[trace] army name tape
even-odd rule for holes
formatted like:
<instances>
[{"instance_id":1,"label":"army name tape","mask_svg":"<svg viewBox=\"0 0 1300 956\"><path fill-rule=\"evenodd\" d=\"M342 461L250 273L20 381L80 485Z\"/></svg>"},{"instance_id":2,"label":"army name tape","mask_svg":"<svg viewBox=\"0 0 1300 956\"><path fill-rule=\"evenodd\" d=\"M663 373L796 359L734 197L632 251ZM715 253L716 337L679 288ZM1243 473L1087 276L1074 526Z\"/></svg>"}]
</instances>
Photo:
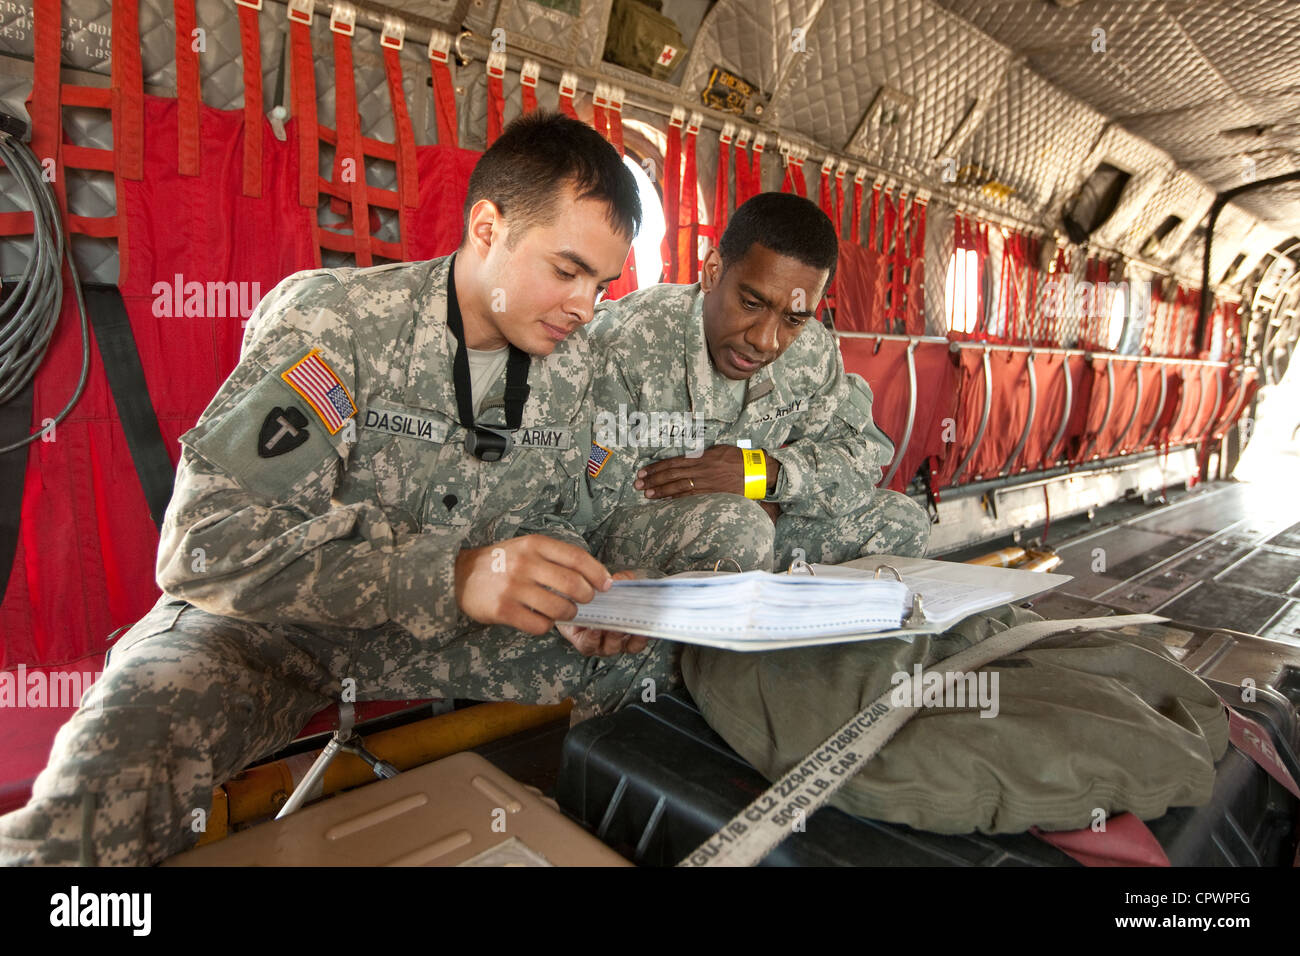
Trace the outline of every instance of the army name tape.
<instances>
[{"instance_id":1,"label":"army name tape","mask_svg":"<svg viewBox=\"0 0 1300 956\"><path fill-rule=\"evenodd\" d=\"M892 687L828 737L816 749L677 865L682 866L754 866L793 832L793 824L810 816L875 755L920 708L916 706L894 706L890 700L896 689ZM1134 614L1108 617L1031 622L1013 627L931 666L926 672L943 672L949 691L957 672L967 673L1016 652L1043 638L1068 632L1116 628L1168 620L1153 614ZM913 674L912 700L921 700L921 674Z\"/></svg>"}]
</instances>

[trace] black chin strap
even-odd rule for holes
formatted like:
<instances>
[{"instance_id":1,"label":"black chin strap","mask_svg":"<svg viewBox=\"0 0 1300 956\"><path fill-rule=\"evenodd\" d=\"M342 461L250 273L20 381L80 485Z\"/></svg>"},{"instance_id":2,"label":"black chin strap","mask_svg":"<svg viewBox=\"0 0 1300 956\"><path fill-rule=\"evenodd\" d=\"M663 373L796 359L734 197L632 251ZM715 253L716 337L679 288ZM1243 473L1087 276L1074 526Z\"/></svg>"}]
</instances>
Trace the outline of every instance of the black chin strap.
<instances>
[{"instance_id":1,"label":"black chin strap","mask_svg":"<svg viewBox=\"0 0 1300 956\"><path fill-rule=\"evenodd\" d=\"M458 341L453 363L453 378L460 425L467 430L466 447L468 452L481 460L496 461L504 457L511 447L511 433L520 427L524 407L530 392L527 382L531 360L529 354L510 343L506 371L505 400L505 424L503 428L475 424L472 397L472 386L462 318L455 285L455 254L449 266L447 310L447 326Z\"/></svg>"}]
</instances>

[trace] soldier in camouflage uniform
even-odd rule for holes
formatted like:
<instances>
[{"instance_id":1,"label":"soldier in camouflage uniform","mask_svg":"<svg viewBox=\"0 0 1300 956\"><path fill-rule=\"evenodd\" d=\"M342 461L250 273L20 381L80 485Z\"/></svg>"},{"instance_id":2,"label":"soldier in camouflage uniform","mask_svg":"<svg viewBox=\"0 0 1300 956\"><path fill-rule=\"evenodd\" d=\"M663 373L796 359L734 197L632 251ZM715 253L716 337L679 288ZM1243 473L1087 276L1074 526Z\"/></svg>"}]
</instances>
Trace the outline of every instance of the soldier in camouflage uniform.
<instances>
[{"instance_id":1,"label":"soldier in camouflage uniform","mask_svg":"<svg viewBox=\"0 0 1300 956\"><path fill-rule=\"evenodd\" d=\"M718 248L708 253L698 285L657 285L600 306L590 334L605 354L604 370L595 384L595 442L605 458L591 484L602 514L617 499L618 508L591 538L603 558L616 562L629 543L642 541L648 529L663 526L663 513L695 500L711 500L721 507L747 506L754 540L766 514L774 521L774 568L785 569L795 557L835 564L869 554L923 555L931 526L925 511L903 494L874 488L895 449L872 421L872 393L861 376L845 373L835 338L812 315L834 272L838 243L830 220L811 201L772 192L753 197L735 213ZM761 502L736 498L745 491L740 442L766 452L767 482Z\"/></svg>"},{"instance_id":2,"label":"soldier in camouflage uniform","mask_svg":"<svg viewBox=\"0 0 1300 956\"><path fill-rule=\"evenodd\" d=\"M589 554L580 532L594 517L585 479L589 455L591 354L583 335L569 335L590 320L597 295L620 271L641 212L634 182L611 146L578 121L538 115L514 123L477 165L466 202L466 236L456 257L358 270L321 270L290 276L266 297L250 322L240 363L183 442L182 458L161 538L157 569L163 599L114 646L106 673L59 735L27 807L0 819L0 863L140 864L155 861L191 846L216 786L258 757L286 744L315 711L339 700L349 680L358 700L451 697L555 703L574 696L576 718L607 711L641 693L646 678L668 685L676 675L671 644L559 624L611 581L607 569ZM659 530L649 561L668 571L710 564L724 553L756 565L765 555L716 534L713 511L696 505ZM468 452L462 399L473 407L473 424L509 425L508 385L516 349L528 373L526 402L504 460L481 460ZM472 374L458 386L455 371L461 344Z\"/></svg>"}]
</instances>

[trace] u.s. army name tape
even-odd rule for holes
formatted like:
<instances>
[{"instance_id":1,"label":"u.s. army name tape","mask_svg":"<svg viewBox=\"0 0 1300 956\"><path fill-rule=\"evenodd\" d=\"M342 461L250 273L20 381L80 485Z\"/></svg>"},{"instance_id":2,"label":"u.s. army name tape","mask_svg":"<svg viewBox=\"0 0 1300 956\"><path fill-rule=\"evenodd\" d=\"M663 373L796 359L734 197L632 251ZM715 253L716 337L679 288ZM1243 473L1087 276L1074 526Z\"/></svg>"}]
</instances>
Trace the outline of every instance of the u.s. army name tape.
<instances>
[{"instance_id":1,"label":"u.s. army name tape","mask_svg":"<svg viewBox=\"0 0 1300 956\"><path fill-rule=\"evenodd\" d=\"M827 738L817 748L681 862L679 866L751 866L758 863L791 833L801 811L805 820L868 762L917 711L919 706L896 706L890 701L896 690L893 686ZM1011 628L935 664L926 671L943 674L946 688L950 691L958 673L968 673L1018 651L1039 640L1066 632L1116 628L1168 620L1150 613L1106 617L1032 622ZM914 673L911 700L921 701L923 674Z\"/></svg>"}]
</instances>

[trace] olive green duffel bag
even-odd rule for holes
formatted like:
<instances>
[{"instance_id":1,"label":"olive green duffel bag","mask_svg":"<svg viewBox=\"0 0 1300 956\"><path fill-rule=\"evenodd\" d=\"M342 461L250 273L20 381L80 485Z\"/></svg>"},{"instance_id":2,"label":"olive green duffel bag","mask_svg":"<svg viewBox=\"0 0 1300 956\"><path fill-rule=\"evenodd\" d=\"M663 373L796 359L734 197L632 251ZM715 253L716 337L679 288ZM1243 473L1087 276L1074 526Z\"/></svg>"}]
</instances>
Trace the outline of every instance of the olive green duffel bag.
<instances>
[{"instance_id":1,"label":"olive green duffel bag","mask_svg":"<svg viewBox=\"0 0 1300 956\"><path fill-rule=\"evenodd\" d=\"M1208 803L1215 779L1215 764L1228 745L1228 725L1221 701L1201 680L1172 660L1156 634L1162 625L1144 625L1118 631L1102 629L1047 638L959 680L962 696L938 691L938 679L925 684L919 712L830 801L849 813L942 833L1014 833L1036 826L1046 830L1078 829L1125 810L1149 820L1164 814L1169 807ZM706 719L735 750L773 781L799 763L831 733L886 691L910 696L914 667L928 668L998 632L1042 618L1021 608L1006 606L967 618L943 634L907 641L892 639L760 653L739 653L689 645L681 658L685 681Z\"/></svg>"}]
</instances>

